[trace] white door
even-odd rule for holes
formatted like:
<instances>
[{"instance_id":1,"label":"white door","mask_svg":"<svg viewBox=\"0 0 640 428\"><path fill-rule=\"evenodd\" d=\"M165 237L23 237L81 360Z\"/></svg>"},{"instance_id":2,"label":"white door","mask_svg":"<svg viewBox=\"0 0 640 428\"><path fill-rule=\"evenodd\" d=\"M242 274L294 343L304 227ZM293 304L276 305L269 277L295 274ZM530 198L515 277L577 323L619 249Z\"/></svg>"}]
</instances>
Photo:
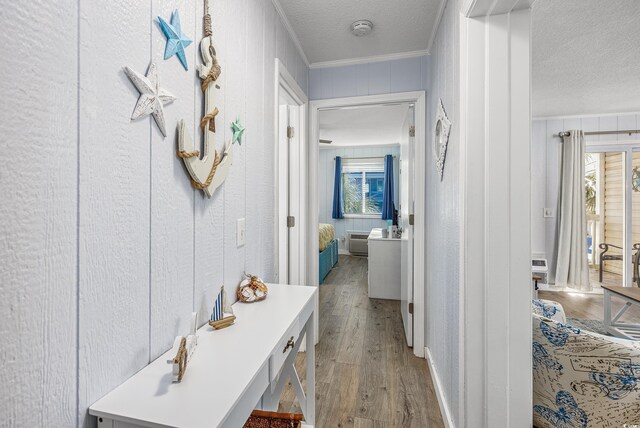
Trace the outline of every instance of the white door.
<instances>
[{"instance_id":1,"label":"white door","mask_svg":"<svg viewBox=\"0 0 640 428\"><path fill-rule=\"evenodd\" d=\"M409 110L404 122L400 147L399 191L400 195L399 218L399 226L403 229L401 244L401 313L406 339L408 346L413 346L413 286L414 282L413 261L413 226L409 223L413 213L414 203L413 191L414 187L414 134L414 110L413 105Z\"/></svg>"},{"instance_id":2,"label":"white door","mask_svg":"<svg viewBox=\"0 0 640 428\"><path fill-rule=\"evenodd\" d=\"M300 109L289 94L281 88L280 95L278 130L278 220L278 282L284 284L298 284L302 283L300 276L300 221L299 203L301 196L299 158L300 160L300 134L297 130L300 120Z\"/></svg>"}]
</instances>

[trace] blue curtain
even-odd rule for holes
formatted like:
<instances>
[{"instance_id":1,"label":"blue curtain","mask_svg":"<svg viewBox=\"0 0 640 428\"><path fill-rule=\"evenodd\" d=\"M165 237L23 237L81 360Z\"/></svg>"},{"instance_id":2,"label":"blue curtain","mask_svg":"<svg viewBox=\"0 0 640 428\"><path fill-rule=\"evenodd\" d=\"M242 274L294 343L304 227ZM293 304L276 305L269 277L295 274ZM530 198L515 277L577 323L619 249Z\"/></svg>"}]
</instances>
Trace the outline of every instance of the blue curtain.
<instances>
[{"instance_id":1,"label":"blue curtain","mask_svg":"<svg viewBox=\"0 0 640 428\"><path fill-rule=\"evenodd\" d=\"M394 203L394 194L393 161L393 155L386 155L384 159L384 187L383 191L382 218L384 220L392 220L395 208Z\"/></svg>"},{"instance_id":2,"label":"blue curtain","mask_svg":"<svg viewBox=\"0 0 640 428\"><path fill-rule=\"evenodd\" d=\"M332 219L340 219L344 218L343 198L342 183L342 160L340 156L336 156L335 161L335 170L334 185L333 202Z\"/></svg>"}]
</instances>

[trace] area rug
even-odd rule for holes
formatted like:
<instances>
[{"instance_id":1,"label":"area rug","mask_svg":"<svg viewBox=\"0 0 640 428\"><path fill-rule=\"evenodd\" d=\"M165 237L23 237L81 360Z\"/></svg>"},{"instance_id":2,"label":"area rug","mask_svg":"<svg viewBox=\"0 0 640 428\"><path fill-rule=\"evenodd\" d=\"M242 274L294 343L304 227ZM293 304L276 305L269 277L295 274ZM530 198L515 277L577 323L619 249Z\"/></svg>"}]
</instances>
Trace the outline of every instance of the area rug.
<instances>
[{"instance_id":1,"label":"area rug","mask_svg":"<svg viewBox=\"0 0 640 428\"><path fill-rule=\"evenodd\" d=\"M604 327L603 321L599 320L583 319L567 317L567 324L576 327L580 329L589 331L604 335L611 336L611 334L607 333Z\"/></svg>"}]
</instances>

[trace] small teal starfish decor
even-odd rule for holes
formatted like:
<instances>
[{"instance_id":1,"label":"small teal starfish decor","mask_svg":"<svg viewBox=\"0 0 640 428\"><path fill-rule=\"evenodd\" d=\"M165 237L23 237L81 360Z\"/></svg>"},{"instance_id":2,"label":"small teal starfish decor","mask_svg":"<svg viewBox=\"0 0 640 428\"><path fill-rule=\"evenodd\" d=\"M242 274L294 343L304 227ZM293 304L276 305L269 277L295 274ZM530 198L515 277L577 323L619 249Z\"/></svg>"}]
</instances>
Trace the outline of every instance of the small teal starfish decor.
<instances>
[{"instance_id":1,"label":"small teal starfish decor","mask_svg":"<svg viewBox=\"0 0 640 428\"><path fill-rule=\"evenodd\" d=\"M162 30L167 39L167 42L164 55L164 59L166 60L175 54L179 59L185 69L188 70L188 65L184 50L188 46L192 43L192 40L182 33L179 14L178 10L175 10L171 17L170 23L168 23L159 16L158 17L159 23Z\"/></svg>"},{"instance_id":2,"label":"small teal starfish decor","mask_svg":"<svg viewBox=\"0 0 640 428\"><path fill-rule=\"evenodd\" d=\"M244 128L240 123L240 119L238 117L233 123L232 121L231 127L233 131L233 135L232 144L236 142L237 141L241 146L242 140L241 142L242 135L245 130L245 126Z\"/></svg>"}]
</instances>

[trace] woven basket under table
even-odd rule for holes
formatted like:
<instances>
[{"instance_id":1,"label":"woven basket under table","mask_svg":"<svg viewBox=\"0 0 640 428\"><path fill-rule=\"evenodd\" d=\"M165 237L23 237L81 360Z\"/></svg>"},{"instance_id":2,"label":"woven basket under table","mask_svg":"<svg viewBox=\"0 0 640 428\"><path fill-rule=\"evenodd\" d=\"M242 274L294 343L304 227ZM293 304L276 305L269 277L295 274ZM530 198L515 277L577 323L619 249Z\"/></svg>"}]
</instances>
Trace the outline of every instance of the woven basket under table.
<instances>
[{"instance_id":1,"label":"woven basket under table","mask_svg":"<svg viewBox=\"0 0 640 428\"><path fill-rule=\"evenodd\" d=\"M262 411L260 410L254 410L244 426L244 428L300 428L303 415L299 414L283 413Z\"/></svg>"}]
</instances>

